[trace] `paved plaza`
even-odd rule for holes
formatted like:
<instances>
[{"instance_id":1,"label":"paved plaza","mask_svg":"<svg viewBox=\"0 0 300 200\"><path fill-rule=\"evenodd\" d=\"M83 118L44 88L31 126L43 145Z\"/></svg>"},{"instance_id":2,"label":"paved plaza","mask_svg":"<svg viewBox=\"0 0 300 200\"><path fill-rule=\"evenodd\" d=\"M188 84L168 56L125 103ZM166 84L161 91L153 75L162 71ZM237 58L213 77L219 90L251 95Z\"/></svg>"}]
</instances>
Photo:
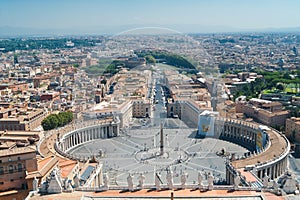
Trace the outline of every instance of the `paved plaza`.
<instances>
[{"instance_id":1,"label":"paved plaza","mask_svg":"<svg viewBox=\"0 0 300 200\"><path fill-rule=\"evenodd\" d=\"M161 154L160 142L161 134L160 124L155 120L150 120L146 122L142 122L143 125L136 125L132 128L125 129L121 131L121 135L117 137L105 139L101 139L86 143L76 147L70 151L73 155L86 156L95 155L103 164L103 171L108 174L111 185L127 186L127 177L129 173L133 176L134 183L137 184L141 173L145 176L145 184L154 185L155 172L159 174L164 185L165 184L167 171L173 171L174 184L180 184L180 178L183 173L187 173L187 184L198 184L198 172L202 173L205 180L209 172L214 175L216 182L222 183L225 179L225 162L226 158L218 156L216 153L223 148L230 153L235 153L242 156L247 150L242 147L232 143L212 138L196 138L196 129L188 128L180 119L164 119L162 124L163 128L163 137L164 145L163 154Z\"/></svg>"}]
</instances>

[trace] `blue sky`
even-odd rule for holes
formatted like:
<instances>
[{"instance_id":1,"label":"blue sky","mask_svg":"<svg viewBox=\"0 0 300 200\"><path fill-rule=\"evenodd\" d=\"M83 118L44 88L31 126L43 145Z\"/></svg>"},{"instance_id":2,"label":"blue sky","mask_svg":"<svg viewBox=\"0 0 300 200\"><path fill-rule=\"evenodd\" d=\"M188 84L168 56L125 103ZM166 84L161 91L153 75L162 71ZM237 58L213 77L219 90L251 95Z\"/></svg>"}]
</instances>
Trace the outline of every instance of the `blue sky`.
<instances>
[{"instance_id":1,"label":"blue sky","mask_svg":"<svg viewBox=\"0 0 300 200\"><path fill-rule=\"evenodd\" d=\"M138 25L142 26L155 25L161 26L168 25L188 25L192 24L206 26L225 26L245 29L295 27L300 27L300 0L80 0L0 0L0 27L4 26L57 29L72 28L98 27L105 26Z\"/></svg>"}]
</instances>

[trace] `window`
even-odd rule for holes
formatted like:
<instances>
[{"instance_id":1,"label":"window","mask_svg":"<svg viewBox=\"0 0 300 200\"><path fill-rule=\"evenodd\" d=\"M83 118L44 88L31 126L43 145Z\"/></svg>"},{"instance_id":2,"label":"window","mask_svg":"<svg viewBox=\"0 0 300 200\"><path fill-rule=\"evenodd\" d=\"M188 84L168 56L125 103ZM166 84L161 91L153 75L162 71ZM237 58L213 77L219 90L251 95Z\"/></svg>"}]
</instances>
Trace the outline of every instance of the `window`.
<instances>
[{"instance_id":1,"label":"window","mask_svg":"<svg viewBox=\"0 0 300 200\"><path fill-rule=\"evenodd\" d=\"M9 165L9 173L13 173L13 165Z\"/></svg>"},{"instance_id":2,"label":"window","mask_svg":"<svg viewBox=\"0 0 300 200\"><path fill-rule=\"evenodd\" d=\"M20 159L22 158L18 157L18 161L22 160Z\"/></svg>"},{"instance_id":3,"label":"window","mask_svg":"<svg viewBox=\"0 0 300 200\"><path fill-rule=\"evenodd\" d=\"M20 162L18 165L18 172L22 172L22 164Z\"/></svg>"},{"instance_id":4,"label":"window","mask_svg":"<svg viewBox=\"0 0 300 200\"><path fill-rule=\"evenodd\" d=\"M3 175L4 173L4 168L2 167L0 167L0 175Z\"/></svg>"}]
</instances>

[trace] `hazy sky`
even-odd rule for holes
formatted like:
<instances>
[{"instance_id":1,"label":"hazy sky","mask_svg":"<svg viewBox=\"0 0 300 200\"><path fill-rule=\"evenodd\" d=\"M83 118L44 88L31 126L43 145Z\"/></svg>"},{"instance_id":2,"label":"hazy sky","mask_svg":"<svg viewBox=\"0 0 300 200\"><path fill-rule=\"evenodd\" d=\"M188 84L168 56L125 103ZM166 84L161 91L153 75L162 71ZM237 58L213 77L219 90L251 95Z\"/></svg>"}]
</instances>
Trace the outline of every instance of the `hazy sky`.
<instances>
[{"instance_id":1,"label":"hazy sky","mask_svg":"<svg viewBox=\"0 0 300 200\"><path fill-rule=\"evenodd\" d=\"M225 26L250 29L254 28L287 27L300 27L300 0L79 0L0 0L0 27L5 26L20 27L43 28L57 28L55 29L70 28L99 27L107 25L117 26L134 24L143 26L152 25L180 25L195 24L205 26Z\"/></svg>"}]
</instances>

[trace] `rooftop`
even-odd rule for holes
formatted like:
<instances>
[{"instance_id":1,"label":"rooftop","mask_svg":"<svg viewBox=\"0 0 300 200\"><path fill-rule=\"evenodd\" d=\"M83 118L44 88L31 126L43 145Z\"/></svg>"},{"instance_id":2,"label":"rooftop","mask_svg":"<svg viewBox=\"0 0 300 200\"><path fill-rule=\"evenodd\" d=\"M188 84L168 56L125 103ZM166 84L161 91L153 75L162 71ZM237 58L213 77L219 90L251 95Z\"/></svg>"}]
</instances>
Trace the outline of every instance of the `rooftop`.
<instances>
[{"instance_id":1,"label":"rooftop","mask_svg":"<svg viewBox=\"0 0 300 200\"><path fill-rule=\"evenodd\" d=\"M38 159L37 165L38 163L38 169L37 171L29 172L26 177L26 179L30 179L36 177L43 177L58 163L58 159L59 158L50 156L43 159L39 160Z\"/></svg>"},{"instance_id":2,"label":"rooftop","mask_svg":"<svg viewBox=\"0 0 300 200\"><path fill-rule=\"evenodd\" d=\"M68 177L68 176L72 171L74 168L75 166L76 168L77 163L76 161L68 160L60 159L59 161L59 165L61 172L61 177L64 178Z\"/></svg>"},{"instance_id":3,"label":"rooftop","mask_svg":"<svg viewBox=\"0 0 300 200\"><path fill-rule=\"evenodd\" d=\"M182 199L225 199L254 200L259 200L263 199L270 200L281 200L285 198L280 196L269 193L264 193L253 191L239 191L219 190L215 190L202 192L198 190L192 190L188 189L171 191L173 190L165 190L161 191L149 190L144 189L137 191L133 192L129 192L118 190L111 190L98 193L91 192L87 192L83 193L83 192L76 191L72 193L65 193L49 195L39 196L34 196L30 198L34 200L37 199L41 200L58 199L66 199L66 200L70 199L74 200L78 199L170 199L172 193L174 194L174 198L179 197Z\"/></svg>"},{"instance_id":4,"label":"rooftop","mask_svg":"<svg viewBox=\"0 0 300 200\"><path fill-rule=\"evenodd\" d=\"M9 156L16 155L25 154L32 153L36 153L36 151L35 147L31 146L27 146L29 147L22 147L10 149L1 150L0 153L0 157L5 157L11 155Z\"/></svg>"}]
</instances>

